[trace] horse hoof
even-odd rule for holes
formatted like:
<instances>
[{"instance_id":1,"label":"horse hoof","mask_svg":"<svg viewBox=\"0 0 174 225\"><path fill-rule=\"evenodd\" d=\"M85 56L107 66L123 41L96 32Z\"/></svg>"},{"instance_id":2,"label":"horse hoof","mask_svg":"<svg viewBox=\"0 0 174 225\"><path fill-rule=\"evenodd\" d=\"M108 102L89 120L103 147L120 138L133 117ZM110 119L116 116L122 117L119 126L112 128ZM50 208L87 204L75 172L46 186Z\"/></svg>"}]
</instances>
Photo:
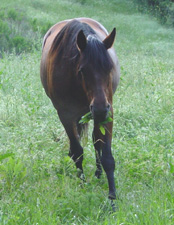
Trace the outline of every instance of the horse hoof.
<instances>
[{"instance_id":1,"label":"horse hoof","mask_svg":"<svg viewBox=\"0 0 174 225\"><path fill-rule=\"evenodd\" d=\"M117 211L117 208L114 201L112 199L111 202L112 211L115 212Z\"/></svg>"}]
</instances>

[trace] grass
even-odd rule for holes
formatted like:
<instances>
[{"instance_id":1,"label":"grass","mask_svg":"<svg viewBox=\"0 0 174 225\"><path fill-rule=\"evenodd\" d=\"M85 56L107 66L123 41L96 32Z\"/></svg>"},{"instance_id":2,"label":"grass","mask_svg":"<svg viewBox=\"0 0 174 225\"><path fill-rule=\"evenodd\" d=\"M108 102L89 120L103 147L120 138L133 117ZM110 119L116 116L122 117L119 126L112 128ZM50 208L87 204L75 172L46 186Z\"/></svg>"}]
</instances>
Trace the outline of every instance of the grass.
<instances>
[{"instance_id":1,"label":"grass","mask_svg":"<svg viewBox=\"0 0 174 225\"><path fill-rule=\"evenodd\" d=\"M24 5L19 1L2 0L1 6L4 11L8 10L24 12L26 20L34 34L31 39L30 34L25 33L31 40L34 46L30 52L23 51L17 56L12 48L11 53L0 53L4 56L0 59L0 224L16 225L27 224L51 225L58 224L89 224L146 225L172 225L174 221L174 121L174 86L173 75L174 47L173 40L174 34L173 30L160 25L150 17L138 13L131 1L92 1L88 0L54 1L25 1ZM77 172L73 163L68 156L68 140L61 124L51 103L45 94L39 78L39 67L41 52L41 41L44 29L49 25L61 20L81 16L87 16L99 20L110 32L115 25L117 29L117 35L115 44L121 67L121 77L120 84L114 99L114 126L112 147L116 163L115 177L117 190L119 195L116 213L110 213L110 203L107 199L108 189L105 174L99 181L94 177L95 165L95 157L91 137L84 146L85 153L84 170L87 181L84 185L77 177Z\"/></svg>"}]
</instances>

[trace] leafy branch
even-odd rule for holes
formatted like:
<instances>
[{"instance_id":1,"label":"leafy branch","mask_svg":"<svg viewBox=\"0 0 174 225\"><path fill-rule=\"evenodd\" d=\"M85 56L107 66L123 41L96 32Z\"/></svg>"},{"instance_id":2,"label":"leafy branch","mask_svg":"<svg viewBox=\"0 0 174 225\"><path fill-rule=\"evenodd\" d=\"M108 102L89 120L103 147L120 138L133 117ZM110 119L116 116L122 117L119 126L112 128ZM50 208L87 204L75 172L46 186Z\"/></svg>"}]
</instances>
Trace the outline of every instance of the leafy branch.
<instances>
[{"instance_id":1,"label":"leafy branch","mask_svg":"<svg viewBox=\"0 0 174 225\"><path fill-rule=\"evenodd\" d=\"M100 131L104 136L106 132L104 125L108 123L113 121L112 116L111 118L111 113L110 111L107 117L104 121L99 123L99 127ZM91 120L93 119L92 114L93 113L89 112L88 113L81 117L80 121L78 122L82 124L83 124L87 123Z\"/></svg>"}]
</instances>

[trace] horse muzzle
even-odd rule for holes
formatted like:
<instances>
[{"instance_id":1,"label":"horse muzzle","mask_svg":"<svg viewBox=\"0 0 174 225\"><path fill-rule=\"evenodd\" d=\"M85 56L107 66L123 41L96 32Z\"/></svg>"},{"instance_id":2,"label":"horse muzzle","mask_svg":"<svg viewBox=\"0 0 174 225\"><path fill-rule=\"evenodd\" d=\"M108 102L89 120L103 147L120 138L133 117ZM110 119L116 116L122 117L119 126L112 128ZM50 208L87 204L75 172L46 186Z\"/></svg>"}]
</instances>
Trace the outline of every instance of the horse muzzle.
<instances>
[{"instance_id":1,"label":"horse muzzle","mask_svg":"<svg viewBox=\"0 0 174 225\"><path fill-rule=\"evenodd\" d=\"M102 106L96 106L92 104L91 106L90 104L90 110L94 119L95 124L96 123L99 123L105 121L107 117L111 107L111 106L109 103L105 106L100 107Z\"/></svg>"}]
</instances>

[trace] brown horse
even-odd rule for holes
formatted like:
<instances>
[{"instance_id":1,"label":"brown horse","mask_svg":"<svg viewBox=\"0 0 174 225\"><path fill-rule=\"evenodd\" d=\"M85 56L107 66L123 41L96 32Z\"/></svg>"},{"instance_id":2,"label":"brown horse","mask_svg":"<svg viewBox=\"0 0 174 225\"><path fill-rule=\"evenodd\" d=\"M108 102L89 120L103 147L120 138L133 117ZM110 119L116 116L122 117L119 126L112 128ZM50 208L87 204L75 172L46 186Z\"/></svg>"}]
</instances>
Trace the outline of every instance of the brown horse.
<instances>
[{"instance_id":1,"label":"brown horse","mask_svg":"<svg viewBox=\"0 0 174 225\"><path fill-rule=\"evenodd\" d=\"M46 93L51 100L56 110L69 138L70 144L70 150L69 154L75 162L77 168L83 173L82 163L83 159L83 149L80 143L80 137L83 126L78 122L82 116L91 111L94 121L93 139L96 155L96 163L97 169L95 175L99 178L102 172L102 166L106 173L109 186L109 199L116 199L116 193L114 179L114 174L115 164L111 149L112 132L113 122L108 122L105 126L105 134L102 134L99 128L99 123L106 120L109 111L113 118L112 97L118 84L120 75L120 71L117 56L112 46L114 41L116 32L115 27L109 35L106 29L98 22L88 18L76 18L78 19L66 20L58 23L49 29L44 38L43 45L43 49L41 63L41 80Z\"/></svg>"}]
</instances>

